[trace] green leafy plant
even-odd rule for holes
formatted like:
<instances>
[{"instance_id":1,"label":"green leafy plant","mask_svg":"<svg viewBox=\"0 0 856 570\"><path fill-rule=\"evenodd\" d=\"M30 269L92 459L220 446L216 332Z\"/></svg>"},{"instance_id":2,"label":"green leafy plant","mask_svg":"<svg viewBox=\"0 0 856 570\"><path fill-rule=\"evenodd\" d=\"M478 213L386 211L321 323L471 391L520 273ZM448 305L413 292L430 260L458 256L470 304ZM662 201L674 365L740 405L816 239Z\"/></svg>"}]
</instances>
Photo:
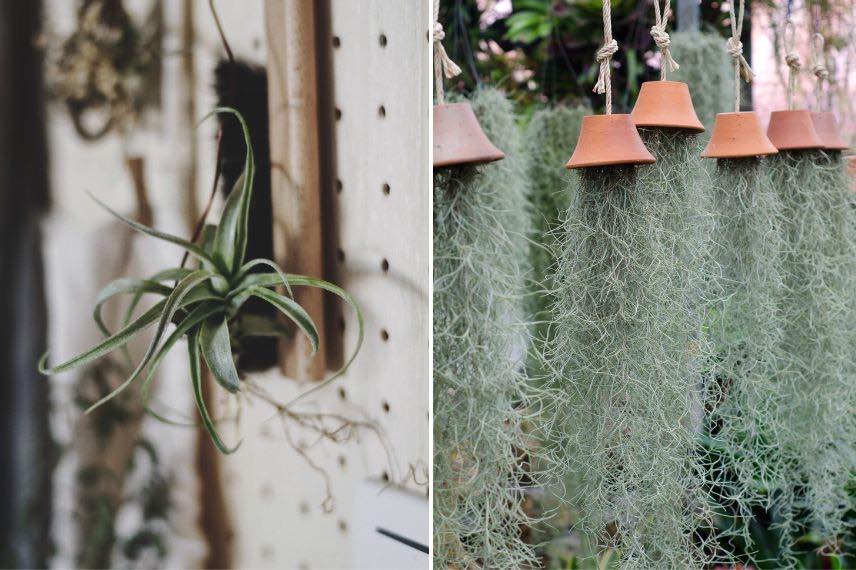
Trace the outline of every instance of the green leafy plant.
<instances>
[{"instance_id":1,"label":"green leafy plant","mask_svg":"<svg viewBox=\"0 0 856 570\"><path fill-rule=\"evenodd\" d=\"M291 321L316 350L320 341L317 329L309 314L290 296L292 287L301 286L320 288L340 297L354 308L358 316L359 332L356 347L341 369L329 378L278 409L283 412L289 405L321 388L342 375L356 357L363 340L363 318L353 297L338 286L317 278L285 273L272 261L265 259L246 260L247 232L255 166L248 128L242 116L232 108L216 108L211 114L231 114L240 122L247 150L243 172L226 200L219 224L204 226L199 244L151 228L120 215L93 197L100 206L139 232L179 246L199 261L196 268L175 267L161 271L146 279L120 278L107 285L96 297L93 319L107 338L96 346L66 361L51 367L46 366L48 353L42 359L38 367L43 374L58 374L89 363L119 349L125 350L128 341L155 325L155 332L142 358L119 386L90 406L87 413L114 399L139 378L143 379L142 395L146 398L149 385L164 356L183 338L187 338L192 386L202 423L219 450L226 454L234 452L240 443L231 448L223 442L205 405L202 388L202 360L219 385L230 393L242 391L242 383L235 364L232 347L243 337L291 334L289 330L275 320L256 316L245 318L240 309L247 300L254 297L270 304ZM131 301L126 311L124 326L117 332L109 331L101 316L102 306L121 295L131 295ZM135 317L136 310L145 294L161 297L152 307ZM281 295L275 289L283 286L290 295ZM176 326L168 335L168 329L171 324ZM257 272L262 267L269 271Z\"/></svg>"}]
</instances>

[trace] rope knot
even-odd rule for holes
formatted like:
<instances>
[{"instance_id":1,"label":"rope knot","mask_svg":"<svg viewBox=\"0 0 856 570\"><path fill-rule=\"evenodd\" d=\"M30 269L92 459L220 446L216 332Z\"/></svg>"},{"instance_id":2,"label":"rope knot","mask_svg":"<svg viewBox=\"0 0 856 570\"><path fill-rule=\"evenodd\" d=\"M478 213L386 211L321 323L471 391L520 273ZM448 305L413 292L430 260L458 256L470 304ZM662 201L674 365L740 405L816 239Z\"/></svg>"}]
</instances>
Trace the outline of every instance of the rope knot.
<instances>
[{"instance_id":1,"label":"rope knot","mask_svg":"<svg viewBox=\"0 0 856 570\"><path fill-rule=\"evenodd\" d=\"M597 82L593 90L595 93L602 94L606 92L607 85L609 81L609 77L611 61L612 56L618 51L618 44L616 40L610 39L596 51L596 60L599 64L600 68Z\"/></svg>"},{"instance_id":2,"label":"rope knot","mask_svg":"<svg viewBox=\"0 0 856 570\"><path fill-rule=\"evenodd\" d=\"M439 22L435 22L433 29L433 42L441 42L445 37L445 33L442 24Z\"/></svg>"},{"instance_id":3,"label":"rope knot","mask_svg":"<svg viewBox=\"0 0 856 570\"><path fill-rule=\"evenodd\" d=\"M812 72L818 80L822 82L828 80L830 73L825 64L824 49L825 39L820 33L815 33L813 36L813 61Z\"/></svg>"},{"instance_id":4,"label":"rope knot","mask_svg":"<svg viewBox=\"0 0 856 570\"><path fill-rule=\"evenodd\" d=\"M802 65L800 58L798 54L794 52L788 52L785 56L785 61L790 69L796 72L801 69Z\"/></svg>"},{"instance_id":5,"label":"rope knot","mask_svg":"<svg viewBox=\"0 0 856 570\"><path fill-rule=\"evenodd\" d=\"M726 42L728 52L732 59L738 67L741 78L749 84L752 80L754 75L748 63L743 55L743 45L741 41L732 35Z\"/></svg>"},{"instance_id":6,"label":"rope knot","mask_svg":"<svg viewBox=\"0 0 856 570\"><path fill-rule=\"evenodd\" d=\"M445 78L450 79L461 73L461 69L448 55L441 41L445 38L445 33L442 24L435 22L433 29L433 39L435 54L435 65L439 65L440 70Z\"/></svg>"},{"instance_id":7,"label":"rope knot","mask_svg":"<svg viewBox=\"0 0 856 570\"><path fill-rule=\"evenodd\" d=\"M680 67L673 57L670 52L670 37L666 30L671 11L667 4L661 18L659 10L656 10L656 23L651 27L650 32L652 38L663 56L662 68L671 72L677 71ZM658 3L654 5L658 8Z\"/></svg>"}]
</instances>

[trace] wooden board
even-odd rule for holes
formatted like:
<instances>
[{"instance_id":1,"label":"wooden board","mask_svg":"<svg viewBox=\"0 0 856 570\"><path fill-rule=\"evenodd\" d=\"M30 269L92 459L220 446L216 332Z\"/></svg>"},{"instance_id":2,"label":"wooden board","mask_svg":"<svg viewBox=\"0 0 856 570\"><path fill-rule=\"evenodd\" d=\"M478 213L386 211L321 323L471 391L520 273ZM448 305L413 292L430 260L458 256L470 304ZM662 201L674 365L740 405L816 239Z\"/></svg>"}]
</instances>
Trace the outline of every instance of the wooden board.
<instances>
[{"instance_id":1,"label":"wooden board","mask_svg":"<svg viewBox=\"0 0 856 570\"><path fill-rule=\"evenodd\" d=\"M323 277L322 221L318 136L317 85L315 47L315 3L301 0L266 0L265 5L265 19L268 48L268 77L270 128L271 178L276 259L287 272ZM313 359L308 341L304 335L295 335L294 339L281 342L280 360L283 371L289 377L301 380L322 379L327 369L324 344ZM319 329L319 335L324 338L324 298L318 289L296 288L295 299L307 310Z\"/></svg>"},{"instance_id":2,"label":"wooden board","mask_svg":"<svg viewBox=\"0 0 856 570\"><path fill-rule=\"evenodd\" d=\"M334 232L328 251L335 266L335 281L354 295L365 316L365 345L347 375L300 404L303 409L338 413L375 421L384 434L391 456L370 432L347 444L322 443L294 428L291 441L311 456L312 465L287 441L270 405L244 400L237 432L224 425L224 434L230 443L242 436L242 448L224 459L224 490L233 515L235 568L356 568L355 553L364 552L366 536L356 526L361 519L357 499L366 479L401 486L427 502L429 454L429 368L430 214L431 176L429 150L430 86L430 2L402 2L398 0L329 0L329 31L315 41L333 46L331 62L329 107L320 108L320 114L332 113L335 118L329 138L332 149L327 200ZM299 384L275 370L251 377L280 401L286 401L313 385L310 381ZM335 330L341 337L344 353L354 350L358 324L352 311L339 308L340 319ZM325 473L334 499L330 511L324 511ZM219 408L221 417L231 417L236 404L232 398Z\"/></svg>"}]
</instances>

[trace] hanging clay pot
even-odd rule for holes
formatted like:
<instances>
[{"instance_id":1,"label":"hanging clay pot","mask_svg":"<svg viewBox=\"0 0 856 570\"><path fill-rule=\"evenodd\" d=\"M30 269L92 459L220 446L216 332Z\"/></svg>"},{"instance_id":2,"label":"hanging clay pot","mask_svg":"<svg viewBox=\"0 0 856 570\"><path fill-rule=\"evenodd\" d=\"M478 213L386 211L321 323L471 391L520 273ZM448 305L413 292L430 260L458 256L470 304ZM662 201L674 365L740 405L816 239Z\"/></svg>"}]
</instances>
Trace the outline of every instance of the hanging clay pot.
<instances>
[{"instance_id":1,"label":"hanging clay pot","mask_svg":"<svg viewBox=\"0 0 856 570\"><path fill-rule=\"evenodd\" d=\"M788 111L776 111L772 112L769 125L767 131L767 135L771 143L779 150L790 150L823 148L823 142L816 132L809 111L805 110L792 110Z\"/></svg>"},{"instance_id":2,"label":"hanging clay pot","mask_svg":"<svg viewBox=\"0 0 856 570\"><path fill-rule=\"evenodd\" d=\"M684 129L702 133L705 129L695 112L687 83L661 80L644 82L642 86L631 116L637 127L662 127Z\"/></svg>"},{"instance_id":3,"label":"hanging clay pot","mask_svg":"<svg viewBox=\"0 0 856 570\"><path fill-rule=\"evenodd\" d=\"M464 102L433 106L433 164L434 168L465 164L481 164L493 162L504 158L504 153L493 145L483 131L469 103Z\"/></svg>"},{"instance_id":4,"label":"hanging clay pot","mask_svg":"<svg viewBox=\"0 0 856 570\"><path fill-rule=\"evenodd\" d=\"M566 165L567 169L626 164L650 164L655 162L655 158L645 147L629 114L612 114L610 115L586 115L583 119L578 141L572 156Z\"/></svg>"},{"instance_id":5,"label":"hanging clay pot","mask_svg":"<svg viewBox=\"0 0 856 570\"><path fill-rule=\"evenodd\" d=\"M849 148L847 143L841 137L836 118L833 112L811 112L811 118L815 131L821 140L825 149L830 150L844 150Z\"/></svg>"},{"instance_id":6,"label":"hanging clay pot","mask_svg":"<svg viewBox=\"0 0 856 570\"><path fill-rule=\"evenodd\" d=\"M764 133L758 116L754 111L742 112L720 113L716 115L715 122L711 138L701 157L706 158L734 158L760 156L775 154L779 152Z\"/></svg>"}]
</instances>

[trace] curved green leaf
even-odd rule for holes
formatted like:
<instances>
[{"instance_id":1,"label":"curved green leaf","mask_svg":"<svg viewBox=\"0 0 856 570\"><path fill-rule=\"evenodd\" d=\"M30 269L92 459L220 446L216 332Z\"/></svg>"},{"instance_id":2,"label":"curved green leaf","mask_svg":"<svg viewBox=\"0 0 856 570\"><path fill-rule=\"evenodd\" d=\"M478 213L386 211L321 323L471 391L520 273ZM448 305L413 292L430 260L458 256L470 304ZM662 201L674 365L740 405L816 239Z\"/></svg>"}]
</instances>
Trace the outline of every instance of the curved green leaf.
<instances>
[{"instance_id":1,"label":"curved green leaf","mask_svg":"<svg viewBox=\"0 0 856 570\"><path fill-rule=\"evenodd\" d=\"M175 329L167 338L157 353L151 361L142 385L141 392L143 399L147 400L148 391L150 383L158 367L165 356L182 337L187 334L195 327L205 321L207 318L211 317L224 310L220 304L202 303L194 308L187 316L178 323Z\"/></svg>"},{"instance_id":2,"label":"curved green leaf","mask_svg":"<svg viewBox=\"0 0 856 570\"><path fill-rule=\"evenodd\" d=\"M218 450L224 454L231 454L239 448L242 442L240 441L232 448L227 447L220 438L215 425L208 412L205 404L201 386L201 375L199 341L199 332L196 330L190 334L188 341L191 377L196 403L204 426Z\"/></svg>"},{"instance_id":3,"label":"curved green leaf","mask_svg":"<svg viewBox=\"0 0 856 570\"><path fill-rule=\"evenodd\" d=\"M236 282L240 282L250 271L253 267L262 266L266 266L272 268L279 277L289 296L293 298L293 292L292 290L286 274L276 263L268 259L260 258L248 262L241 267L235 280Z\"/></svg>"},{"instance_id":4,"label":"curved green leaf","mask_svg":"<svg viewBox=\"0 0 856 570\"><path fill-rule=\"evenodd\" d=\"M81 354L55 366L48 368L46 364L49 353L45 353L39 363L39 373L51 375L64 372L89 363L126 344L135 336L157 321L164 309L166 300L159 302L138 318L110 337Z\"/></svg>"},{"instance_id":5,"label":"curved green leaf","mask_svg":"<svg viewBox=\"0 0 856 570\"><path fill-rule=\"evenodd\" d=\"M286 274L287 282L295 286L308 286L323 289L341 298L353 308L357 316L358 324L358 338L355 348L343 366L330 377L297 397L288 404L289 405L319 390L342 375L350 366L358 354L364 340L364 321L363 316L356 301L351 295L341 288L324 280L301 275ZM281 284L281 277L276 274L255 273L246 275L241 279L239 284L229 296L236 297L243 294L249 289L256 287L274 287Z\"/></svg>"},{"instance_id":6,"label":"curved green leaf","mask_svg":"<svg viewBox=\"0 0 856 570\"><path fill-rule=\"evenodd\" d=\"M207 319L201 325L199 341L203 356L209 369L217 382L225 389L233 394L240 390L240 382L232 354L230 337L226 317L217 319Z\"/></svg>"},{"instance_id":7,"label":"curved green leaf","mask_svg":"<svg viewBox=\"0 0 856 570\"><path fill-rule=\"evenodd\" d=\"M114 390L89 407L85 412L87 414L109 401L128 387L146 366L155 353L166 328L172 320L175 314L181 307L182 302L189 292L193 290L198 284L211 278L211 274L203 270L199 270L190 274L179 282L165 301L159 319L155 334L143 358L128 378Z\"/></svg>"},{"instance_id":8,"label":"curved green leaf","mask_svg":"<svg viewBox=\"0 0 856 570\"><path fill-rule=\"evenodd\" d=\"M116 212L92 194L87 192L92 199L100 206L113 216L122 221L134 229L145 234L179 246L199 258L210 262L214 265L219 267L215 259L201 248L190 242L182 238L163 232L154 229L139 223ZM221 271L225 268L220 267Z\"/></svg>"},{"instance_id":9,"label":"curved green leaf","mask_svg":"<svg viewBox=\"0 0 856 570\"><path fill-rule=\"evenodd\" d=\"M298 327L308 338L312 347L313 356L317 351L319 343L319 335L315 324L307 312L294 300L271 291L262 287L255 287L248 290L249 294L265 301L272 305L294 322Z\"/></svg>"},{"instance_id":10,"label":"curved green leaf","mask_svg":"<svg viewBox=\"0 0 856 570\"><path fill-rule=\"evenodd\" d=\"M218 107L209 116L216 114L231 114L239 121L243 133L246 150L244 170L227 198L214 238L212 253L229 276L233 275L243 262L246 251L248 218L252 193L255 168L252 145L248 126L242 115L235 109L227 107Z\"/></svg>"},{"instance_id":11,"label":"curved green leaf","mask_svg":"<svg viewBox=\"0 0 856 570\"><path fill-rule=\"evenodd\" d=\"M120 278L111 282L102 289L97 295L93 312L93 318L97 325L104 335L109 337L111 333L104 323L101 314L102 308L105 303L116 296L124 294L135 294L135 300L147 293L159 294L165 297L171 293L172 289L155 281L132 278Z\"/></svg>"}]
</instances>

